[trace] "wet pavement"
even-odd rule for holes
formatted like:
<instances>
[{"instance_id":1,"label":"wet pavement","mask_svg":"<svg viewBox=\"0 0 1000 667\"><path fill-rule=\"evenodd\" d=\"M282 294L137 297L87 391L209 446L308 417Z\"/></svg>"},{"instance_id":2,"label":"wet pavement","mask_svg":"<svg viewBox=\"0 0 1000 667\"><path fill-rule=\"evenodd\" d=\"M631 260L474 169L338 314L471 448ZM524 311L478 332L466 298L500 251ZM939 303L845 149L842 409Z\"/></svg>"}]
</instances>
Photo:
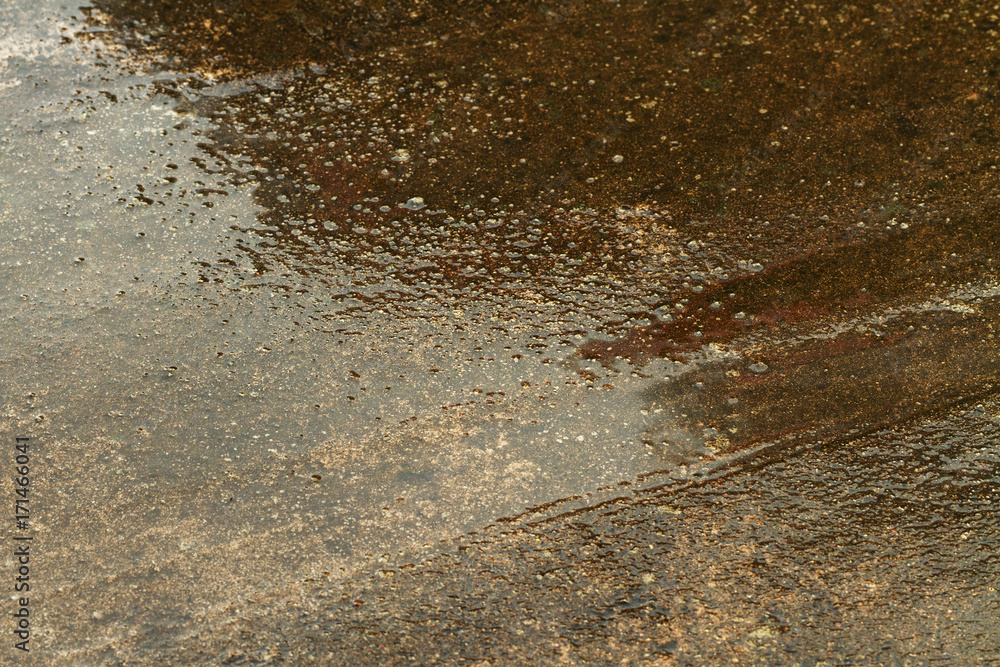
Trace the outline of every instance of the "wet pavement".
<instances>
[{"instance_id":1,"label":"wet pavement","mask_svg":"<svg viewBox=\"0 0 1000 667\"><path fill-rule=\"evenodd\" d=\"M548 520L524 520L453 541L446 552L412 568L383 568L370 579L333 584L324 579L301 584L267 610L248 605L219 614L217 633L201 633L195 641L175 642L163 652L168 664L189 664L220 657L241 665L281 658L296 665L324 659L336 662L460 662L620 664L987 664L997 656L997 563L995 530L997 402L967 407L844 443L809 447L795 455L715 468L697 480L685 480Z\"/></svg>"},{"instance_id":2,"label":"wet pavement","mask_svg":"<svg viewBox=\"0 0 1000 667\"><path fill-rule=\"evenodd\" d=\"M32 664L511 663L1000 664L997 404L998 230L996 7L919 1L869 7L718 2L372 3L102 0L89 6L15 0L0 7L0 346L4 442L31 437L33 553L31 657L5 645L2 659Z\"/></svg>"}]
</instances>

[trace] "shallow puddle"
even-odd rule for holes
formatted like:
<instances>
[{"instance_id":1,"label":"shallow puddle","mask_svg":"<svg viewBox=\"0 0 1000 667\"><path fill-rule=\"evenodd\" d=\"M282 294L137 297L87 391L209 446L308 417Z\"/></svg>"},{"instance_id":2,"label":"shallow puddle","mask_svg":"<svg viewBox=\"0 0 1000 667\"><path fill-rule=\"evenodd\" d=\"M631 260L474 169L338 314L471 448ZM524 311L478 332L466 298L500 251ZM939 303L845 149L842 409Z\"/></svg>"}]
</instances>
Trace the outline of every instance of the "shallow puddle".
<instances>
[{"instance_id":1,"label":"shallow puddle","mask_svg":"<svg viewBox=\"0 0 1000 667\"><path fill-rule=\"evenodd\" d=\"M32 523L42 549L35 646L47 663L205 662L183 647L203 631L220 645L246 644L248 661L384 643L387 661L428 660L437 641L452 659L605 661L605 639L624 642L628 659L700 663L745 655L763 664L876 659L974 662L996 646L989 559L966 545L995 543L992 419L997 372L995 27L991 13L934 3L832 8L635 2L463 4L189 2L100 1L89 7L15 1L0 9L0 300L4 438L32 437L39 513ZM349 591L383 568L401 584L373 583L370 595L399 598L388 606L350 592L349 614L318 597L310 581ZM532 597L553 572L590 579L587 586L555 587L549 612L492 618ZM865 485L867 465L925 518L906 523L896 505L865 514L860 501L889 493ZM399 567L455 549L469 575ZM531 537L552 544L552 570L515 562ZM835 550L853 563L872 559L869 588L851 588ZM422 577L456 596L432 619ZM882 549L890 530L922 574L911 581L899 554ZM464 623L473 649L455 648L437 633ZM492 602L473 621L454 610L483 595ZM493 622L505 629L518 654L482 634ZM309 613L291 622L279 611L290 599ZM859 622L881 629L859 639L843 629ZM434 630L409 640L398 622ZM891 634L883 648L863 648L864 638ZM941 478L950 501L923 483ZM900 620L888 617L884 605L910 609ZM274 622L297 628L278 641Z\"/></svg>"}]
</instances>

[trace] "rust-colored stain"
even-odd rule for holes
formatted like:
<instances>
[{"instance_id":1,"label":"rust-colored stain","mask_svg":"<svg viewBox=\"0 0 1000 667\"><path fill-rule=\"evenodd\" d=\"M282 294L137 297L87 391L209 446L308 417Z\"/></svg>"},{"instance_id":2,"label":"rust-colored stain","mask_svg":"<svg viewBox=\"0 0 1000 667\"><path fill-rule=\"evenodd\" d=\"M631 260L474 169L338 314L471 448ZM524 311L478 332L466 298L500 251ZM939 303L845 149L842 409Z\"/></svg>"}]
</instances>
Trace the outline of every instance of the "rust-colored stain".
<instances>
[{"instance_id":1,"label":"rust-colored stain","mask_svg":"<svg viewBox=\"0 0 1000 667\"><path fill-rule=\"evenodd\" d=\"M724 344L750 331L760 331L834 315L844 318L921 299L970 280L982 280L995 277L1000 257L1000 213L991 209L981 218L930 223L912 231L861 244L820 251L799 260L768 268L759 274L722 283L703 292L682 294L675 301L684 307L675 311L672 320L635 329L616 341L590 341L580 348L581 357L609 363L619 357L640 365L653 357L679 358L710 343Z\"/></svg>"}]
</instances>

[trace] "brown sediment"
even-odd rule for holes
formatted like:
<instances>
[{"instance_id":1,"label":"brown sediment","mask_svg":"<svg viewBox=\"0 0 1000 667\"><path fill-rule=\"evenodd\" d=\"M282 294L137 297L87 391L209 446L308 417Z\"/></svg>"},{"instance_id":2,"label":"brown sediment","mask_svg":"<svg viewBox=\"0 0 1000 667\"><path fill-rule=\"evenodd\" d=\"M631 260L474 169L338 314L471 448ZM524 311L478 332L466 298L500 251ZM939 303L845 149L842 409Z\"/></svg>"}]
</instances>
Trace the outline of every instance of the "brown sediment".
<instances>
[{"instance_id":1,"label":"brown sediment","mask_svg":"<svg viewBox=\"0 0 1000 667\"><path fill-rule=\"evenodd\" d=\"M644 398L653 406L669 406L671 411L662 425L651 426L646 439L654 439L666 428L683 427L696 434L706 427L716 429L728 442L726 449L734 452L756 443L794 440L789 434L821 440L857 431L869 431L923 414L967 397L990 391L1000 384L1000 351L995 332L1000 326L1000 305L993 299L979 303L973 312L936 311L930 310L910 313L882 326L880 334L851 332L830 338L815 338L804 342L778 343L754 352L746 359L707 365L683 377L657 384Z\"/></svg>"},{"instance_id":2,"label":"brown sediment","mask_svg":"<svg viewBox=\"0 0 1000 667\"><path fill-rule=\"evenodd\" d=\"M639 365L655 357L678 358L709 343L724 344L745 333L830 316L848 317L921 299L970 280L983 281L995 275L1000 253L1000 220L994 210L972 219L948 220L928 224L870 242L819 251L804 258L773 267L755 275L724 282L703 292L680 295L675 301L684 307L675 311L672 320L638 328L616 341L591 341L581 346L580 355L609 364L619 357Z\"/></svg>"},{"instance_id":3,"label":"brown sediment","mask_svg":"<svg viewBox=\"0 0 1000 667\"><path fill-rule=\"evenodd\" d=\"M226 100L234 111L220 117L219 151L271 159L271 169L301 164L310 148L329 150L331 162L353 162L362 196L395 203L434 192L433 206L457 217L480 205L492 215L503 205L572 228L571 213L589 208L603 216L619 206L651 206L661 221L635 220L635 231L603 225L607 243L582 226L570 230L595 258L546 240L534 253L542 259L508 261L510 270L537 276L568 260L584 262L577 273L634 274L636 261L661 256L668 241L657 225L693 235L708 227L723 252L767 250L765 261L786 262L815 250L869 236L897 223L922 224L931 213L969 213L996 195L994 148L998 121L990 61L973 68L957 49L987 48L989 36L938 22L941 3L907 2L893 8L849 6L828 15L823 8L806 8L794 19L775 4L754 9L717 1L694 8L670 3L537 3L425 2L418 6L388 1L358 4L304 0L270 3L212 0L167 4L142 0L99 0L99 6L125 41L134 29L151 37L131 44L137 54L172 59L174 69L248 76L302 69L291 90L275 91L273 105L240 96ZM350 224L333 233L305 225L290 235L286 220L350 215L327 201L339 188L294 196L277 208L272 196L288 183L260 182L261 194L277 244L266 252L322 258L328 239L354 241ZM317 101L327 83L351 100L350 111ZM434 258L443 283L462 282L465 268ZM279 138L248 143L225 127L237 123L260 136L274 130ZM351 147L327 148L337 129L359 133ZM371 76L381 81L377 99L363 93ZM390 162L395 148L408 149L409 161ZM387 133L373 135L367 121L384 125ZM388 223L391 217L373 212L369 223ZM279 110L296 111L293 130ZM508 235L529 243L527 235L512 229Z\"/></svg>"}]
</instances>

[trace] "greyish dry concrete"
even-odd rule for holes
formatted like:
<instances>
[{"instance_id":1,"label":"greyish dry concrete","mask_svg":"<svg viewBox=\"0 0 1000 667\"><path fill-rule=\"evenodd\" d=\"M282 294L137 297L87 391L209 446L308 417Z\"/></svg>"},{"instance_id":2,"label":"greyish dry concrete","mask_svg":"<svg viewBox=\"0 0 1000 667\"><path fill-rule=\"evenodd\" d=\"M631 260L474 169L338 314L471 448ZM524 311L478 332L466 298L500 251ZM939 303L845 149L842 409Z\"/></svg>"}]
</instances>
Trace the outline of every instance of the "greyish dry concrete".
<instances>
[{"instance_id":1,"label":"greyish dry concrete","mask_svg":"<svg viewBox=\"0 0 1000 667\"><path fill-rule=\"evenodd\" d=\"M877 7L719 3L375 3L102 0L89 7L17 0L0 7L0 278L3 440L32 436L36 553L32 652L27 660L4 645L3 664L524 663L986 664L997 661L997 314L996 8L915 1Z\"/></svg>"}]
</instances>

